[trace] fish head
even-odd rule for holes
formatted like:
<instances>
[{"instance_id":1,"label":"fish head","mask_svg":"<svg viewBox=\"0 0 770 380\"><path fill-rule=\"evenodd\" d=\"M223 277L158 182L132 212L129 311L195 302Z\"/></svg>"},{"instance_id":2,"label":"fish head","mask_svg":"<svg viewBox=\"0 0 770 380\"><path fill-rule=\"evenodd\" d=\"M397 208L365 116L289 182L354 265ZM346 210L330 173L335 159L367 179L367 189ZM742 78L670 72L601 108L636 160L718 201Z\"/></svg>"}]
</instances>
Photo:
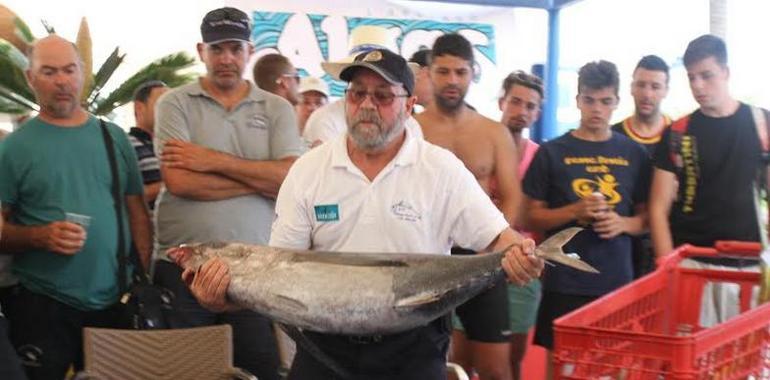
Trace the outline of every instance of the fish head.
<instances>
[{"instance_id":1,"label":"fish head","mask_svg":"<svg viewBox=\"0 0 770 380\"><path fill-rule=\"evenodd\" d=\"M264 247L232 242L227 242L213 241L202 243L187 243L168 249L166 252L169 258L178 265L183 268L191 268L196 269L205 262L216 257L234 259L243 258L248 256ZM255 255L255 257L260 258L267 255Z\"/></svg>"},{"instance_id":2,"label":"fish head","mask_svg":"<svg viewBox=\"0 0 770 380\"><path fill-rule=\"evenodd\" d=\"M181 267L184 267L184 264L188 262L192 255L192 248L188 246L184 245L179 246L170 248L166 251L167 256L175 263Z\"/></svg>"},{"instance_id":3,"label":"fish head","mask_svg":"<svg viewBox=\"0 0 770 380\"><path fill-rule=\"evenodd\" d=\"M179 266L184 268L196 266L194 264L196 258L200 258L204 255L205 247L201 244L183 244L169 249L165 252L171 260Z\"/></svg>"}]
</instances>

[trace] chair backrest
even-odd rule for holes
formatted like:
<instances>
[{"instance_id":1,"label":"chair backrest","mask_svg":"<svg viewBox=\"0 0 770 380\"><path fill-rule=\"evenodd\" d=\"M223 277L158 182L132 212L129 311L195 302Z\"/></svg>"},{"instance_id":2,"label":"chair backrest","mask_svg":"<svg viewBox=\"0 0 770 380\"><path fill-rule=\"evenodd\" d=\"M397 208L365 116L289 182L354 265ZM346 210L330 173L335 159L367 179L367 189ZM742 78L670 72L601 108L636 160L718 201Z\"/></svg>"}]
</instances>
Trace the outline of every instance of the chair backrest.
<instances>
[{"instance_id":1,"label":"chair backrest","mask_svg":"<svg viewBox=\"0 0 770 380\"><path fill-rule=\"evenodd\" d=\"M229 324L205 327L167 330L125 330L94 328L84 328L85 377L91 379L119 379L123 380L168 379L231 379L234 369L232 365L232 332Z\"/></svg>"}]
</instances>

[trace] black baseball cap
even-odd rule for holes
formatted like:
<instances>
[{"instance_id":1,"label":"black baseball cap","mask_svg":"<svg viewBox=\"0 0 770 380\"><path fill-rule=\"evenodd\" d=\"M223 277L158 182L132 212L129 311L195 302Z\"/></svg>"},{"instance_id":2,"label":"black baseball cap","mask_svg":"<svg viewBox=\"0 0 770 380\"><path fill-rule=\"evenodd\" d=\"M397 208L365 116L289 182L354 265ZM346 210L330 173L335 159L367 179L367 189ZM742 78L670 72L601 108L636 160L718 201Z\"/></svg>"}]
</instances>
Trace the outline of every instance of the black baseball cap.
<instances>
[{"instance_id":1,"label":"black baseball cap","mask_svg":"<svg viewBox=\"0 0 770 380\"><path fill-rule=\"evenodd\" d=\"M345 63L333 63L338 66L336 72L340 73L338 78L346 82L350 82L356 70L360 68L366 68L371 70L382 76L385 80L394 85L402 85L410 96L413 94L414 84L414 78L413 71L404 58L386 49L376 49L371 51L359 54L355 58L353 62Z\"/></svg>"},{"instance_id":2,"label":"black baseball cap","mask_svg":"<svg viewBox=\"0 0 770 380\"><path fill-rule=\"evenodd\" d=\"M250 42L251 30L251 26L249 18L247 14L240 10L232 7L223 7L211 11L206 14L201 24L201 33L203 42L211 44L227 41L241 41Z\"/></svg>"}]
</instances>

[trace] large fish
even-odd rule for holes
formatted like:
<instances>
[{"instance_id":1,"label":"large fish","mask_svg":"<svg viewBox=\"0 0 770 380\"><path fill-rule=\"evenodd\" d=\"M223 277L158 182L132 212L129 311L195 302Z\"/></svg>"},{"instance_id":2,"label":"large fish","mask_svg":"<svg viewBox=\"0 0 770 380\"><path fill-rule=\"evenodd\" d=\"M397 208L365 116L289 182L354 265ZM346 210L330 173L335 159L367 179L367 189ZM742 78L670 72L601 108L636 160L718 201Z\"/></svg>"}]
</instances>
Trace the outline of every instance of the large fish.
<instances>
[{"instance_id":1,"label":"large fish","mask_svg":"<svg viewBox=\"0 0 770 380\"><path fill-rule=\"evenodd\" d=\"M452 256L421 254L372 254L301 251L235 243L205 243L180 246L169 251L169 256L182 267L196 270L208 259L218 257L228 265L231 281L227 290L229 300L240 306L256 311L278 322L308 330L326 333L356 335L368 335L396 333L427 324L486 289L505 276L500 264L504 252L466 256ZM597 272L594 268L572 255L565 255L561 250L562 245L579 232L581 228L570 228L555 235L536 248L536 255L583 270Z\"/></svg>"}]
</instances>

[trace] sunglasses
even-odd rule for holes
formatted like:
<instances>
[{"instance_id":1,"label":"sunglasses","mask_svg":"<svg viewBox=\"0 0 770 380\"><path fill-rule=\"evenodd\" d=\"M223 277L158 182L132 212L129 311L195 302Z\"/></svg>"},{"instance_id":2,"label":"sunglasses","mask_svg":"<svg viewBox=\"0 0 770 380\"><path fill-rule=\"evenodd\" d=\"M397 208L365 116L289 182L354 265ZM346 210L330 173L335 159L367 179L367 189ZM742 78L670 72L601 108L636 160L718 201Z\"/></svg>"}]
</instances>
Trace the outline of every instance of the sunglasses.
<instances>
[{"instance_id":1,"label":"sunglasses","mask_svg":"<svg viewBox=\"0 0 770 380\"><path fill-rule=\"evenodd\" d=\"M394 102L395 98L405 98L410 96L407 94L396 94L391 91L383 89L377 89L371 92L366 90L360 89L349 88L345 90L346 100L356 105L360 104L368 97L370 97L373 103L377 106L389 106Z\"/></svg>"},{"instance_id":2,"label":"sunglasses","mask_svg":"<svg viewBox=\"0 0 770 380\"><path fill-rule=\"evenodd\" d=\"M247 24L251 21L247 18L249 17L244 18L245 14L239 10L232 8L226 7L211 11L207 16L208 21L219 21L228 20L242 22Z\"/></svg>"},{"instance_id":3,"label":"sunglasses","mask_svg":"<svg viewBox=\"0 0 770 380\"><path fill-rule=\"evenodd\" d=\"M298 85L300 81L300 75L296 73L291 73L289 74L281 74L281 77L290 78L294 80Z\"/></svg>"}]
</instances>

